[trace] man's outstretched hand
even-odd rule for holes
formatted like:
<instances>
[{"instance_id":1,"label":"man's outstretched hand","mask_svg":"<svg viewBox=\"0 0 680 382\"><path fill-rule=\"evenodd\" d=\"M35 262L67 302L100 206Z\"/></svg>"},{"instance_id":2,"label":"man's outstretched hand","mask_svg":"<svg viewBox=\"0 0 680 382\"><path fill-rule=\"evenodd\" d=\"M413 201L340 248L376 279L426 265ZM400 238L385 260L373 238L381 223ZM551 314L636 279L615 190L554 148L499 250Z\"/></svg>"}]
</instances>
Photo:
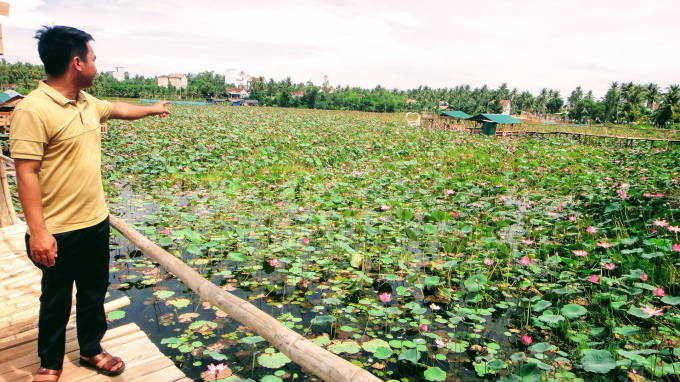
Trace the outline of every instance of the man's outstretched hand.
<instances>
[{"instance_id":1,"label":"man's outstretched hand","mask_svg":"<svg viewBox=\"0 0 680 382\"><path fill-rule=\"evenodd\" d=\"M159 116L163 118L172 113L167 109L167 105L172 101L161 101L154 103L151 107L152 110L150 115L153 116Z\"/></svg>"}]
</instances>

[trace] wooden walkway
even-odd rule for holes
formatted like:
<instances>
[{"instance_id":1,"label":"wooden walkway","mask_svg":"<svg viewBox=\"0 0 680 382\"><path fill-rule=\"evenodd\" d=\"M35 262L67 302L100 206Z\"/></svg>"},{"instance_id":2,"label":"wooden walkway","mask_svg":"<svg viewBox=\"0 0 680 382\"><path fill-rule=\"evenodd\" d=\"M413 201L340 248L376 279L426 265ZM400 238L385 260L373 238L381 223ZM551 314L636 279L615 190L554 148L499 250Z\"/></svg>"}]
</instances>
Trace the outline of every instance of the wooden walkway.
<instances>
[{"instance_id":1,"label":"wooden walkway","mask_svg":"<svg viewBox=\"0 0 680 382\"><path fill-rule=\"evenodd\" d=\"M37 325L39 306L41 272L29 261L25 250L24 237L26 229L25 224L18 224L0 229L0 382L31 382L33 373L39 368L39 359L37 355ZM108 330L102 342L102 346L113 355L120 356L126 363L126 371L117 377L107 377L79 365L79 349L76 336L74 308L67 331L64 371L59 382L129 381L148 382L192 382L174 364L169 358L162 354L159 350L134 323ZM130 303L127 297L109 302L105 306L107 313Z\"/></svg>"}]
</instances>

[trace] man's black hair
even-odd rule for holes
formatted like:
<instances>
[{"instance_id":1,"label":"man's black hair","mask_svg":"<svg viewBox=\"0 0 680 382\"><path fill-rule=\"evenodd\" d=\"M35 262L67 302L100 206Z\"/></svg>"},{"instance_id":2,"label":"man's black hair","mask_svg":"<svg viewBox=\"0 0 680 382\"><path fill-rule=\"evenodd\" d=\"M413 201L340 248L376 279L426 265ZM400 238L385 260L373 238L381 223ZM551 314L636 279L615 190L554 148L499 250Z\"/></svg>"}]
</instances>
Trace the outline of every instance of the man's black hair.
<instances>
[{"instance_id":1,"label":"man's black hair","mask_svg":"<svg viewBox=\"0 0 680 382\"><path fill-rule=\"evenodd\" d=\"M90 34L72 27L62 26L43 26L43 28L37 31L35 37L38 41L38 50L40 58L44 65L45 71L48 75L57 76L64 74L67 70L69 64L74 57L78 57L86 63L88 50L87 43L94 40Z\"/></svg>"}]
</instances>

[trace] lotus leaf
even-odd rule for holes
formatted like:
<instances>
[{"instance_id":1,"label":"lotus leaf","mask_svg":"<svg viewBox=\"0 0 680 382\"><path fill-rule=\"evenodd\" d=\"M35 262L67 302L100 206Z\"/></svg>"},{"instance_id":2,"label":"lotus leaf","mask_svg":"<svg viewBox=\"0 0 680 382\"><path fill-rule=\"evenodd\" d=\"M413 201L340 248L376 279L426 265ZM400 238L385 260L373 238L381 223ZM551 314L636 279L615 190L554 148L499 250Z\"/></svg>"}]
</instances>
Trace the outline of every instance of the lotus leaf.
<instances>
[{"instance_id":1,"label":"lotus leaf","mask_svg":"<svg viewBox=\"0 0 680 382\"><path fill-rule=\"evenodd\" d=\"M265 354L260 355L257 359L258 363L262 366L268 368L276 369L280 368L287 363L292 361L286 356L282 353L278 352L277 353Z\"/></svg>"},{"instance_id":2,"label":"lotus leaf","mask_svg":"<svg viewBox=\"0 0 680 382\"><path fill-rule=\"evenodd\" d=\"M603 374L607 373L612 370L616 367L616 363L609 352L605 350L592 350L584 354L581 360L581 364L586 371Z\"/></svg>"}]
</instances>

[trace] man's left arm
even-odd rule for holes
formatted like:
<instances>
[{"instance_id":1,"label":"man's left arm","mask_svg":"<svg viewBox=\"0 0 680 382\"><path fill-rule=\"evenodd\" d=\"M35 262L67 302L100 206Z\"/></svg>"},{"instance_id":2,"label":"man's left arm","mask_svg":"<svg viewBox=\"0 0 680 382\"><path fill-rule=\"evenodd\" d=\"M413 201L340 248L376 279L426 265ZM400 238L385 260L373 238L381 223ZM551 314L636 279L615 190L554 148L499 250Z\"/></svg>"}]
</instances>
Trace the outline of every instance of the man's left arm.
<instances>
[{"instance_id":1,"label":"man's left arm","mask_svg":"<svg viewBox=\"0 0 680 382\"><path fill-rule=\"evenodd\" d=\"M171 113L167 108L167 104L171 101L160 101L150 106L138 106L126 103L112 103L112 109L108 119L135 120L151 116L158 116L165 117Z\"/></svg>"}]
</instances>

